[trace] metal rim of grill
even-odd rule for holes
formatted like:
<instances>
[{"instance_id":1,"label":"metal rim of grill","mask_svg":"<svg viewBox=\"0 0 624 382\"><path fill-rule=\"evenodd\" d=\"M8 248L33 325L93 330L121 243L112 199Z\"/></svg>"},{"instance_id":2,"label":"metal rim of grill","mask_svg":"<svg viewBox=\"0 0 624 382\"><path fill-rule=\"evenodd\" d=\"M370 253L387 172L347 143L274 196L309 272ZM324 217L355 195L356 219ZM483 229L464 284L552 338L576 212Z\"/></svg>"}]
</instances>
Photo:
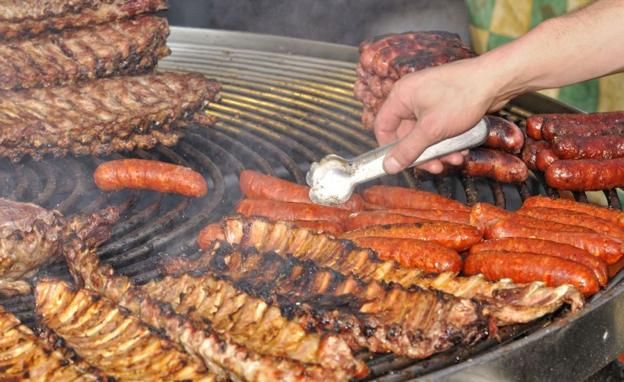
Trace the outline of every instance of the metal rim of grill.
<instances>
[{"instance_id":1,"label":"metal rim of grill","mask_svg":"<svg viewBox=\"0 0 624 382\"><path fill-rule=\"evenodd\" d=\"M371 134L360 128L361 104L352 96L357 50L352 47L279 37L174 27L168 42L174 54L159 64L161 70L198 71L223 83L222 100L209 106L206 113L219 119L215 126L191 126L186 128L184 138L175 146L115 155L163 160L187 165L205 175L209 186L209 195L199 200L149 192L127 191L104 195L96 189L91 176L97 164L109 158L70 157L37 162L27 159L16 165L0 160L0 195L16 200L33 202L69 214L93 211L112 203L125 207L121 220L115 225L112 238L99 249L99 256L121 273L141 284L158 275L157 259L195 251L195 236L202 227L229 214L241 196L238 186L238 173L246 167L302 183L309 163L331 153L353 156L377 146ZM367 380L402 381L418 377L440 380L467 380L471 377L535 379L549 375L565 379L586 377L617 355L617 343L624 343L624 334L618 334L613 319L618 306L624 304L622 274L611 281L606 290L593 297L581 313L569 319L554 315L530 324L501 329L501 345L493 340L484 341L471 348L454 350L419 361L384 355L358 354L367 360L372 373ZM527 196L537 194L555 194L539 175L518 186L459 176L441 178L417 179L407 172L396 176L384 178L383 183L423 188L470 204L485 201L511 209L516 209ZM573 110L536 94L516 99L501 115L519 123L532 112L564 112ZM28 295L1 299L0 303L28 324L33 322L33 298ZM38 274L70 279L65 263L60 259L41 270ZM620 208L620 195L611 191L606 193L589 193L590 199ZM576 194L577 199L586 200L585 194ZM579 352L579 343L588 348Z\"/></svg>"}]
</instances>

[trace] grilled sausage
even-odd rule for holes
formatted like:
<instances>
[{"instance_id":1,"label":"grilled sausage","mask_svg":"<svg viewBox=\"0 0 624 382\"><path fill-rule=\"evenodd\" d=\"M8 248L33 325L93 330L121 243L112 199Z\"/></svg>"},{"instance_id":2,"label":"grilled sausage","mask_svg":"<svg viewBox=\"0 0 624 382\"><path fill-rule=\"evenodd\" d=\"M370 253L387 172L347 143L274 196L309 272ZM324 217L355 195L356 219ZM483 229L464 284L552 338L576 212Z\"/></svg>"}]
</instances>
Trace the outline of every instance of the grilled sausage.
<instances>
[{"instance_id":1,"label":"grilled sausage","mask_svg":"<svg viewBox=\"0 0 624 382\"><path fill-rule=\"evenodd\" d=\"M537 219L528 216L513 214L511 216L501 220L506 220L511 221L515 224L534 229L538 229L546 231L561 232L569 232L591 234L596 234L597 232L589 228L559 223ZM491 239L498 238L493 228L496 224L491 224L483 231L485 239Z\"/></svg>"},{"instance_id":2,"label":"grilled sausage","mask_svg":"<svg viewBox=\"0 0 624 382\"><path fill-rule=\"evenodd\" d=\"M507 183L521 182L527 179L528 173L527 165L518 158L513 155L494 150L484 149L472 149L466 158L465 165L465 171L469 176L478 177L486 177L500 182Z\"/></svg>"},{"instance_id":3,"label":"grilled sausage","mask_svg":"<svg viewBox=\"0 0 624 382\"><path fill-rule=\"evenodd\" d=\"M219 240L221 241L225 239L224 233L222 227L219 223L214 223L208 225L202 229L199 233L197 237L197 241L199 248L204 249L208 248L212 242Z\"/></svg>"},{"instance_id":4,"label":"grilled sausage","mask_svg":"<svg viewBox=\"0 0 624 382\"><path fill-rule=\"evenodd\" d=\"M350 240L357 238L367 237L405 238L429 241L437 243L445 247L459 251L466 250L483 239L480 231L474 227L467 225L445 222L427 222L425 223L412 223L379 225L366 227L348 232L342 235L342 238Z\"/></svg>"},{"instance_id":5,"label":"grilled sausage","mask_svg":"<svg viewBox=\"0 0 624 382\"><path fill-rule=\"evenodd\" d=\"M614 125L609 122L601 122L589 124L574 124L558 125L554 122L545 122L542 133L544 140L551 142L557 137L568 136L577 136L584 137L597 136L620 135L624 134L624 124Z\"/></svg>"},{"instance_id":6,"label":"grilled sausage","mask_svg":"<svg viewBox=\"0 0 624 382\"><path fill-rule=\"evenodd\" d=\"M617 262L613 264L608 266L607 271L608 269L608 277L611 278L615 277L624 267L624 257Z\"/></svg>"},{"instance_id":7,"label":"grilled sausage","mask_svg":"<svg viewBox=\"0 0 624 382\"><path fill-rule=\"evenodd\" d=\"M549 143L544 141L537 141L527 138L525 145L523 149L521 157L523 161L529 169L533 170L537 170L537 152L541 149L549 147Z\"/></svg>"},{"instance_id":8,"label":"grilled sausage","mask_svg":"<svg viewBox=\"0 0 624 382\"><path fill-rule=\"evenodd\" d=\"M470 254L489 251L528 252L557 257L576 262L584 265L593 271L594 275L602 287L608 282L608 276L607 265L601 258L593 256L584 250L570 245L545 240L526 238L507 238L505 239L488 240L477 244L470 248Z\"/></svg>"},{"instance_id":9,"label":"grilled sausage","mask_svg":"<svg viewBox=\"0 0 624 382\"><path fill-rule=\"evenodd\" d=\"M344 232L345 230L342 224L334 222L320 220L316 221L300 220L295 220L291 222L296 226L301 228L305 228L312 231L316 233L324 233L329 234L334 236L338 236Z\"/></svg>"},{"instance_id":10,"label":"grilled sausage","mask_svg":"<svg viewBox=\"0 0 624 382\"><path fill-rule=\"evenodd\" d=\"M552 150L560 159L608 159L624 157L624 136L608 135L604 136L591 136L587 137L571 136L558 136L553 139L552 144Z\"/></svg>"},{"instance_id":11,"label":"grilled sausage","mask_svg":"<svg viewBox=\"0 0 624 382\"><path fill-rule=\"evenodd\" d=\"M309 187L291 182L250 170L243 170L239 176L241 192L248 198L253 199L267 199L280 201L312 204L309 198ZM333 207L354 211L360 210L364 207L362 199L359 195L355 194L345 203Z\"/></svg>"},{"instance_id":12,"label":"grilled sausage","mask_svg":"<svg viewBox=\"0 0 624 382\"><path fill-rule=\"evenodd\" d=\"M582 203L571 200L563 199L553 199L542 196L533 196L526 199L523 205L523 208L543 207L561 209L583 213L612 222L624 228L624 212L609 208L599 206L594 204Z\"/></svg>"},{"instance_id":13,"label":"grilled sausage","mask_svg":"<svg viewBox=\"0 0 624 382\"><path fill-rule=\"evenodd\" d=\"M373 211L364 211L352 214L345 220L344 225L346 231L350 231L365 227L386 224L411 223L421 223L431 221L429 220L418 217L389 212L386 210L377 210Z\"/></svg>"},{"instance_id":14,"label":"grilled sausage","mask_svg":"<svg viewBox=\"0 0 624 382\"><path fill-rule=\"evenodd\" d=\"M524 143L524 135L518 126L514 123L503 118L494 116L487 116L489 124L489 132L488 137L485 143L485 146L492 149L497 149L516 154L520 152Z\"/></svg>"},{"instance_id":15,"label":"grilled sausage","mask_svg":"<svg viewBox=\"0 0 624 382\"><path fill-rule=\"evenodd\" d=\"M94 181L98 188L105 191L115 191L127 188L134 189L146 189L159 192L180 194L186 196L201 197L207 194L207 185L202 175L186 167L158 161L139 159L123 159L105 162L99 165L94 172Z\"/></svg>"},{"instance_id":16,"label":"grilled sausage","mask_svg":"<svg viewBox=\"0 0 624 382\"><path fill-rule=\"evenodd\" d=\"M535 281L543 281L549 286L557 286L567 284L575 285L585 296L593 295L600 289L598 281L590 269L581 264L561 258L527 252L487 251L471 254L466 258L464 266L464 274L471 275L482 273L490 280L496 280L507 278L519 283L527 283Z\"/></svg>"},{"instance_id":17,"label":"grilled sausage","mask_svg":"<svg viewBox=\"0 0 624 382\"><path fill-rule=\"evenodd\" d=\"M545 177L547 184L551 187L558 189L579 191L611 189L624 186L624 158L600 160L594 159L568 160L559 160L553 163L545 172Z\"/></svg>"},{"instance_id":18,"label":"grilled sausage","mask_svg":"<svg viewBox=\"0 0 624 382\"><path fill-rule=\"evenodd\" d=\"M369 248L375 251L381 259L395 261L404 267L417 268L427 272L441 273L444 272L457 272L461 271L462 265L462 259L455 251L442 246L438 244L426 241L413 239L374 237L362 237L351 240L358 246L364 248Z\"/></svg>"},{"instance_id":19,"label":"grilled sausage","mask_svg":"<svg viewBox=\"0 0 624 382\"><path fill-rule=\"evenodd\" d=\"M337 223L341 223L348 217L349 212L345 210L326 206L302 203L298 203L269 200L258 200L244 199L236 206L236 211L241 214L248 217L253 216L261 216L273 220L281 220L292 221L296 220L313 221L329 221Z\"/></svg>"},{"instance_id":20,"label":"grilled sausage","mask_svg":"<svg viewBox=\"0 0 624 382\"><path fill-rule=\"evenodd\" d=\"M448 210L426 209L409 209L405 208L393 209L386 209L382 207L375 208L368 208L373 210L356 212L351 214L350 218L361 216L378 216L381 221L384 214L395 214L419 218L423 220L438 221L445 221L462 224L470 224L470 212L463 210ZM386 224L384 221L375 224Z\"/></svg>"},{"instance_id":21,"label":"grilled sausage","mask_svg":"<svg viewBox=\"0 0 624 382\"><path fill-rule=\"evenodd\" d=\"M502 219L508 218L514 215L512 212L504 210L487 203L476 203L472 208L470 214L470 224L478 228L480 231L485 232L490 227Z\"/></svg>"},{"instance_id":22,"label":"grilled sausage","mask_svg":"<svg viewBox=\"0 0 624 382\"><path fill-rule=\"evenodd\" d=\"M592 255L600 257L608 264L613 264L623 256L624 244L620 241L616 239L602 234L596 233L573 232L567 231L551 231L541 228L530 227L516 223L515 219L505 219L498 222L488 230L486 238L490 239L511 238L509 237L526 238L534 238L544 240L548 240L571 245L586 250Z\"/></svg>"},{"instance_id":23,"label":"grilled sausage","mask_svg":"<svg viewBox=\"0 0 624 382\"><path fill-rule=\"evenodd\" d=\"M546 147L537 150L536 159L536 166L539 171L545 172L552 163L558 160L558 157L554 153L550 147Z\"/></svg>"},{"instance_id":24,"label":"grilled sausage","mask_svg":"<svg viewBox=\"0 0 624 382\"><path fill-rule=\"evenodd\" d=\"M526 127L527 135L532 138L538 141L542 139L542 128L544 120L548 115L540 114L537 115L533 115L527 118L526 123Z\"/></svg>"},{"instance_id":25,"label":"grilled sausage","mask_svg":"<svg viewBox=\"0 0 624 382\"><path fill-rule=\"evenodd\" d=\"M400 209L404 208L411 209L428 209L451 210L460 210L469 211L469 207L457 201L449 199L434 193L401 187L387 186L373 186L366 189L362 192L362 196L367 203L387 208Z\"/></svg>"}]
</instances>

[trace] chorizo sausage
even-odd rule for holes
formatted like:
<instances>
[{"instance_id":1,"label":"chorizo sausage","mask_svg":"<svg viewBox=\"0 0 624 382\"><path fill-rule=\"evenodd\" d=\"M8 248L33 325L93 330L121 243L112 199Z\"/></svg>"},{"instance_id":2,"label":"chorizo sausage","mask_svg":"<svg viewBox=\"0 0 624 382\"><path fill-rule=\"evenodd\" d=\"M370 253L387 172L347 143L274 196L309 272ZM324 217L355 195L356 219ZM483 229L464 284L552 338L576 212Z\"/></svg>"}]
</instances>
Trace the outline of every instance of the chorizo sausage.
<instances>
[{"instance_id":1,"label":"chorizo sausage","mask_svg":"<svg viewBox=\"0 0 624 382\"><path fill-rule=\"evenodd\" d=\"M292 222L295 226L313 231L317 233L322 233L329 234L333 236L338 236L344 232L344 228L342 224L330 221L316 220L317 221L305 220L293 220Z\"/></svg>"},{"instance_id":2,"label":"chorizo sausage","mask_svg":"<svg viewBox=\"0 0 624 382\"><path fill-rule=\"evenodd\" d=\"M553 199L543 196L533 196L526 199L523 205L523 208L543 207L550 208L554 208L583 213L603 219L624 227L624 212L617 210L592 204L578 202L566 199Z\"/></svg>"},{"instance_id":3,"label":"chorizo sausage","mask_svg":"<svg viewBox=\"0 0 624 382\"><path fill-rule=\"evenodd\" d=\"M559 159L553 152L550 147L545 147L538 150L536 156L536 168L544 173L551 164Z\"/></svg>"},{"instance_id":4,"label":"chorizo sausage","mask_svg":"<svg viewBox=\"0 0 624 382\"><path fill-rule=\"evenodd\" d=\"M280 201L311 204L309 197L309 187L290 182L282 179L270 176L251 170L245 170L240 173L239 180L241 191L248 199L267 199ZM332 207L355 211L363 209L363 200L359 195L355 194L347 202Z\"/></svg>"},{"instance_id":5,"label":"chorizo sausage","mask_svg":"<svg viewBox=\"0 0 624 382\"><path fill-rule=\"evenodd\" d=\"M524 135L518 126L514 123L503 118L495 116L486 116L489 123L489 133L484 146L493 149L498 149L507 152L516 154L520 152L524 144Z\"/></svg>"},{"instance_id":6,"label":"chorizo sausage","mask_svg":"<svg viewBox=\"0 0 624 382\"><path fill-rule=\"evenodd\" d=\"M541 114L530 116L527 120L527 134L531 137L538 140L543 139L551 141L555 135L575 135L579 136L616 134L608 131L613 127L624 122L624 112L604 112L602 113L582 114L578 113L552 114Z\"/></svg>"},{"instance_id":7,"label":"chorizo sausage","mask_svg":"<svg viewBox=\"0 0 624 382\"><path fill-rule=\"evenodd\" d=\"M350 240L357 238L368 237L406 238L429 241L437 243L445 247L459 251L465 250L482 240L482 234L477 228L467 225L445 222L426 222L424 223L412 223L392 224L372 226L362 228L348 232L342 235L342 238Z\"/></svg>"},{"instance_id":8,"label":"chorizo sausage","mask_svg":"<svg viewBox=\"0 0 624 382\"><path fill-rule=\"evenodd\" d=\"M372 225L421 222L430 221L445 221L462 224L470 224L469 212L452 210L426 210L404 209L391 209L389 210L380 210L364 211L352 213L345 222L345 229L350 230Z\"/></svg>"},{"instance_id":9,"label":"chorizo sausage","mask_svg":"<svg viewBox=\"0 0 624 382\"><path fill-rule=\"evenodd\" d=\"M527 283L535 281L543 281L549 286L557 286L567 284L575 286L586 296L594 294L599 291L599 284L591 270L584 265L561 258L527 252L487 251L471 254L465 259L464 268L464 274L471 275L481 273L488 279L493 281L507 278L519 283Z\"/></svg>"},{"instance_id":10,"label":"chorizo sausage","mask_svg":"<svg viewBox=\"0 0 624 382\"><path fill-rule=\"evenodd\" d=\"M526 142L521 155L522 160L526 164L529 169L533 170L537 170L536 160L537 162L537 152L541 149L549 147L549 143L544 141L537 141L527 138Z\"/></svg>"},{"instance_id":11,"label":"chorizo sausage","mask_svg":"<svg viewBox=\"0 0 624 382\"><path fill-rule=\"evenodd\" d=\"M217 223L213 223L208 225L202 229L199 233L197 237L197 241L199 248L204 249L208 248L212 242L217 241L217 240L221 241L225 240L225 236L221 224Z\"/></svg>"},{"instance_id":12,"label":"chorizo sausage","mask_svg":"<svg viewBox=\"0 0 624 382\"><path fill-rule=\"evenodd\" d=\"M475 245L470 248L470 254L486 251L532 252L533 253L558 257L582 264L591 269L599 283L603 286L608 282L608 276L607 265L601 258L593 256L586 251L582 249L569 245L546 240L527 238L507 238L484 241Z\"/></svg>"},{"instance_id":13,"label":"chorizo sausage","mask_svg":"<svg viewBox=\"0 0 624 382\"><path fill-rule=\"evenodd\" d=\"M186 196L201 197L207 194L207 185L202 175L189 168L169 163L151 160L137 159L121 159L102 163L96 169L93 176L97 187L105 191L115 191L128 188L133 189L144 189L167 193L176 193Z\"/></svg>"},{"instance_id":14,"label":"chorizo sausage","mask_svg":"<svg viewBox=\"0 0 624 382\"><path fill-rule=\"evenodd\" d=\"M571 136L558 136L553 139L552 144L552 150L560 159L608 159L624 157L624 136L607 135L605 136L591 136L587 137Z\"/></svg>"},{"instance_id":15,"label":"chorizo sausage","mask_svg":"<svg viewBox=\"0 0 624 382\"><path fill-rule=\"evenodd\" d=\"M271 220L278 220L293 221L297 220L310 221L315 221L320 220L325 221L329 221L341 224L348 217L349 212L345 210L326 206L302 203L286 202L270 200L260 200L244 199L237 205L236 210L240 214L248 217L253 216L258 216L265 217Z\"/></svg>"},{"instance_id":16,"label":"chorizo sausage","mask_svg":"<svg viewBox=\"0 0 624 382\"><path fill-rule=\"evenodd\" d=\"M510 154L494 150L484 149L471 149L465 160L465 165L464 169L469 176L478 177L486 177L504 183L512 183L525 181L528 176L528 169L525 163L518 158Z\"/></svg>"},{"instance_id":17,"label":"chorizo sausage","mask_svg":"<svg viewBox=\"0 0 624 382\"><path fill-rule=\"evenodd\" d=\"M508 218L514 215L512 212L502 209L487 203L476 203L472 208L470 214L470 224L478 228L481 232L485 232L490 227L499 221L499 220Z\"/></svg>"},{"instance_id":18,"label":"chorizo sausage","mask_svg":"<svg viewBox=\"0 0 624 382\"><path fill-rule=\"evenodd\" d=\"M536 140L542 140L542 129L543 123L545 119L550 114L539 114L537 115L533 115L528 117L526 121L526 127L527 135L532 138Z\"/></svg>"},{"instance_id":19,"label":"chorizo sausage","mask_svg":"<svg viewBox=\"0 0 624 382\"><path fill-rule=\"evenodd\" d=\"M611 189L624 186L624 158L617 158L615 159L600 160L594 159L568 160L558 160L551 164L545 172L545 178L547 183L550 187L563 190L582 191Z\"/></svg>"},{"instance_id":20,"label":"chorizo sausage","mask_svg":"<svg viewBox=\"0 0 624 382\"><path fill-rule=\"evenodd\" d=\"M366 189L362 192L362 196L366 202L375 205L393 209L400 209L404 208L411 209L430 209L453 210L460 210L469 211L469 207L457 201L446 198L437 194L425 191L401 187L387 186L373 186Z\"/></svg>"},{"instance_id":21,"label":"chorizo sausage","mask_svg":"<svg viewBox=\"0 0 624 382\"><path fill-rule=\"evenodd\" d=\"M444 272L457 272L461 271L462 265L462 259L456 251L431 242L413 239L376 237L359 237L351 240L360 247L373 249L381 259L386 260L395 261L404 267L417 268L427 272L441 273Z\"/></svg>"}]
</instances>

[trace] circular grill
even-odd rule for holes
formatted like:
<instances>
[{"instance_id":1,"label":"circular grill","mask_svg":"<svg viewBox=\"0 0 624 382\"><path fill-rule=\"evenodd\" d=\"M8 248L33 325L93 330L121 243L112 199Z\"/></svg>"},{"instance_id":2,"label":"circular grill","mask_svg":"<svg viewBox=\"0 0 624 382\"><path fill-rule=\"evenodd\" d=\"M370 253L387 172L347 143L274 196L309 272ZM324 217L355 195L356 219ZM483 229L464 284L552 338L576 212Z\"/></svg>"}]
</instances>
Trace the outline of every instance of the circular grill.
<instances>
[{"instance_id":1,"label":"circular grill","mask_svg":"<svg viewBox=\"0 0 624 382\"><path fill-rule=\"evenodd\" d=\"M196 250L195 236L202 227L227 215L241 196L238 186L238 173L246 167L303 184L309 163L333 152L349 158L373 148L377 145L370 132L362 131L360 122L361 104L352 97L352 85L355 80L355 63L328 59L326 57L357 58L356 49L273 37L174 28L169 42L174 54L160 64L160 69L198 71L223 83L222 100L208 107L207 113L219 120L214 126L193 125L186 128L185 135L175 147L158 147L150 151L136 151L122 156L162 160L186 165L202 173L209 184L209 195L200 199L187 199L179 196L142 191L127 191L105 194L96 189L92 179L93 170L102 160L118 158L69 157L38 162L27 159L16 165L0 161L0 195L14 200L30 201L51 209L58 209L66 215L91 212L110 204L120 205L123 211L120 221L114 226L112 238L99 249L99 256L122 274L132 277L139 284L158 276L157 261L164 256L174 256ZM459 176L418 179L407 172L382 179L383 183L423 188L470 204L484 200L511 209L517 208L528 195L554 192L543 187L543 179L533 177L519 186L504 185L484 180ZM494 340L487 340L470 349L459 349L418 362L387 355L375 356L365 353L358 355L367 360L372 372L369 379L397 381L424 375L460 362L488 349L505 348ZM33 323L33 298L28 295L1 299L0 303L27 323ZM550 322L551 316L529 325L504 328L500 334L503 344L532 332ZM70 279L64 260L60 259L38 272L43 275ZM500 114L520 124L529 113L521 100ZM606 197L612 204L620 206L617 194L611 191ZM283 54L281 50L295 52L301 55ZM555 104L550 111L562 111ZM305 56L311 52L318 57Z\"/></svg>"}]
</instances>

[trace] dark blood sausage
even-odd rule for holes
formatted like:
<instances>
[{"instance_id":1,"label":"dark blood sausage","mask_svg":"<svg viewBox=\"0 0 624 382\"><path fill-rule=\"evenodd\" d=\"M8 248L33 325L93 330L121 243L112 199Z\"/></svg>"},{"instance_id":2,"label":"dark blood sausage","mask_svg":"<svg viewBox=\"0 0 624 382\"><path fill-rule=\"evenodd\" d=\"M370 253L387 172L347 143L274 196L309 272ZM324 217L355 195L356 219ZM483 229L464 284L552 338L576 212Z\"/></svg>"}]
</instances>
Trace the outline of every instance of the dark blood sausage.
<instances>
[{"instance_id":1,"label":"dark blood sausage","mask_svg":"<svg viewBox=\"0 0 624 382\"><path fill-rule=\"evenodd\" d=\"M270 176L251 170L245 170L240 173L239 180L242 193L249 199L267 199L280 201L311 204L309 197L309 187L290 182L282 179ZM355 211L363 209L363 201L361 197L355 194L344 204L334 206L332 207Z\"/></svg>"},{"instance_id":2,"label":"dark blood sausage","mask_svg":"<svg viewBox=\"0 0 624 382\"><path fill-rule=\"evenodd\" d=\"M259 200L243 199L237 206L236 211L241 214L248 217L253 216L258 216L265 217L271 220L277 220L294 221L298 220L311 221L315 221L320 220L325 221L329 221L341 224L349 215L348 211L336 208L318 205L303 203L286 202L269 200Z\"/></svg>"},{"instance_id":3,"label":"dark blood sausage","mask_svg":"<svg viewBox=\"0 0 624 382\"><path fill-rule=\"evenodd\" d=\"M478 177L486 177L504 183L513 183L525 181L529 172L524 162L513 155L494 150L484 149L471 149L465 161L465 171L469 176Z\"/></svg>"},{"instance_id":4,"label":"dark blood sausage","mask_svg":"<svg viewBox=\"0 0 624 382\"><path fill-rule=\"evenodd\" d=\"M208 225L202 229L199 233L197 237L197 241L198 245L201 249L205 249L209 247L211 243L218 240L223 241L225 237L221 224L217 223L213 223Z\"/></svg>"},{"instance_id":5,"label":"dark blood sausage","mask_svg":"<svg viewBox=\"0 0 624 382\"><path fill-rule=\"evenodd\" d=\"M550 147L546 147L537 150L536 159L536 166L539 171L545 172L552 163L559 159L553 152Z\"/></svg>"},{"instance_id":6,"label":"dark blood sausage","mask_svg":"<svg viewBox=\"0 0 624 382\"><path fill-rule=\"evenodd\" d=\"M527 283L535 281L543 281L549 286L557 286L567 284L575 285L585 296L593 295L600 289L598 281L590 269L581 264L561 258L527 252L487 251L471 254L465 259L464 268L464 273L471 276L482 272L488 280L496 280L508 278L518 283Z\"/></svg>"},{"instance_id":7,"label":"dark blood sausage","mask_svg":"<svg viewBox=\"0 0 624 382\"><path fill-rule=\"evenodd\" d=\"M624 136L608 135L603 136L590 136L586 137L572 136L558 136L553 139L552 144L552 150L560 159L611 159L624 157Z\"/></svg>"},{"instance_id":8,"label":"dark blood sausage","mask_svg":"<svg viewBox=\"0 0 624 382\"><path fill-rule=\"evenodd\" d=\"M362 237L351 240L358 246L364 248L369 248L375 251L381 259L386 260L395 261L404 267L417 268L427 272L441 273L442 272L457 272L461 271L462 265L462 260L458 253L452 250L435 243L413 239L374 237Z\"/></svg>"},{"instance_id":9,"label":"dark blood sausage","mask_svg":"<svg viewBox=\"0 0 624 382\"><path fill-rule=\"evenodd\" d=\"M592 270L599 283L604 286L608 281L608 273L606 263L598 257L593 256L586 251L582 249L566 244L545 240L526 238L507 238L505 239L488 240L477 244L470 248L470 254L486 251L528 252L557 257L576 262L584 265Z\"/></svg>"},{"instance_id":10,"label":"dark blood sausage","mask_svg":"<svg viewBox=\"0 0 624 382\"><path fill-rule=\"evenodd\" d=\"M608 264L612 264L618 261L622 257L624 246L620 240L598 233L593 233L562 231L552 231L541 228L530 227L516 223L514 218L499 221L489 229L487 239L497 239L514 237L523 238L534 238L544 240L548 240L571 245L586 250L592 255L600 257Z\"/></svg>"},{"instance_id":11,"label":"dark blood sausage","mask_svg":"<svg viewBox=\"0 0 624 382\"><path fill-rule=\"evenodd\" d=\"M542 207L524 207L517 211L517 213L537 219L545 220L559 223L583 227L624 241L624 230L620 227L604 219L583 213L552 208Z\"/></svg>"},{"instance_id":12,"label":"dark blood sausage","mask_svg":"<svg viewBox=\"0 0 624 382\"><path fill-rule=\"evenodd\" d=\"M317 220L319 221L301 220L293 220L292 223L296 226L301 228L305 228L312 231L316 233L322 233L329 234L334 236L338 236L345 231L343 225L339 223L329 221Z\"/></svg>"},{"instance_id":13,"label":"dark blood sausage","mask_svg":"<svg viewBox=\"0 0 624 382\"><path fill-rule=\"evenodd\" d=\"M525 145L522 151L521 157L523 161L529 169L533 170L537 170L537 152L541 149L549 147L549 143L544 141L536 141L530 138L526 138Z\"/></svg>"},{"instance_id":14,"label":"dark blood sausage","mask_svg":"<svg viewBox=\"0 0 624 382\"><path fill-rule=\"evenodd\" d=\"M458 251L466 250L483 239L482 234L477 228L467 225L445 222L426 222L424 223L412 223L379 225L366 227L345 233L342 238L350 240L357 238L368 237L404 238L422 240L434 242L448 248Z\"/></svg>"},{"instance_id":15,"label":"dark blood sausage","mask_svg":"<svg viewBox=\"0 0 624 382\"><path fill-rule=\"evenodd\" d=\"M105 191L115 191L128 188L133 189L144 189L167 193L175 193L186 196L201 197L207 194L207 185L202 175L186 167L158 161L139 159L123 159L105 162L99 165L94 172L94 181L98 188Z\"/></svg>"},{"instance_id":16,"label":"dark blood sausage","mask_svg":"<svg viewBox=\"0 0 624 382\"><path fill-rule=\"evenodd\" d=\"M571 160L559 160L553 163L545 172L545 177L547 184L551 187L563 190L571 190L578 191L611 189L624 186L624 158L619 158L615 159L599 160L593 159Z\"/></svg>"},{"instance_id":17,"label":"dark blood sausage","mask_svg":"<svg viewBox=\"0 0 624 382\"><path fill-rule=\"evenodd\" d=\"M523 208L543 207L550 208L554 208L583 213L612 222L624 228L624 212L621 211L592 204L578 202L566 199L553 199L542 196L533 196L526 199L523 205Z\"/></svg>"},{"instance_id":18,"label":"dark blood sausage","mask_svg":"<svg viewBox=\"0 0 624 382\"><path fill-rule=\"evenodd\" d=\"M446 198L437 194L425 191L393 186L373 186L366 189L362 192L362 196L366 202L374 205L392 209L400 209L404 208L411 209L428 209L451 210L460 210L469 211L469 207L457 201Z\"/></svg>"},{"instance_id":19,"label":"dark blood sausage","mask_svg":"<svg viewBox=\"0 0 624 382\"><path fill-rule=\"evenodd\" d=\"M518 126L514 123L503 118L494 116L487 116L489 123L489 134L485 144L486 147L493 149L497 149L516 154L520 152L524 144L524 135Z\"/></svg>"}]
</instances>

